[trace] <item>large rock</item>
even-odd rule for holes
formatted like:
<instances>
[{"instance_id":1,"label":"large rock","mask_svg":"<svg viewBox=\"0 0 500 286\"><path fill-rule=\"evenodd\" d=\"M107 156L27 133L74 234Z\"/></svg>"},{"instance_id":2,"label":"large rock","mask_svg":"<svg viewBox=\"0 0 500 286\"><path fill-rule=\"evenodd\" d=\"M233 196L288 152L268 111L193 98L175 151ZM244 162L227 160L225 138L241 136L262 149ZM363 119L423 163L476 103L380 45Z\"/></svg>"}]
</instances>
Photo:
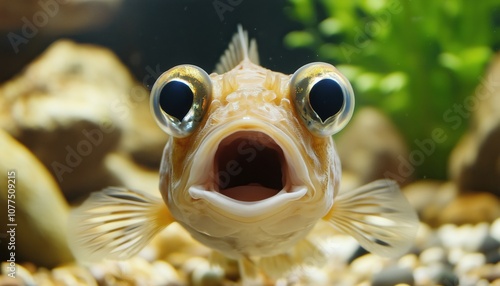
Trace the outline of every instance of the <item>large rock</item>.
<instances>
[{"instance_id":1,"label":"large rock","mask_svg":"<svg viewBox=\"0 0 500 286\"><path fill-rule=\"evenodd\" d=\"M166 137L156 125L145 106L148 106L148 93L141 84L137 83L126 68L111 51L104 48L62 40L55 43L20 75L0 88L0 127L5 129L30 149L51 172L57 180L66 196L72 198L104 187L115 183L104 165L104 158L110 152L118 149L127 150L133 157L136 151L148 159L155 158L159 162Z\"/></svg>"},{"instance_id":2,"label":"large rock","mask_svg":"<svg viewBox=\"0 0 500 286\"><path fill-rule=\"evenodd\" d=\"M459 195L456 199L444 208L440 214L438 220L440 224L475 224L483 222L491 222L500 217L500 200L493 194L485 192L476 192L474 193L467 193Z\"/></svg>"},{"instance_id":3,"label":"large rock","mask_svg":"<svg viewBox=\"0 0 500 286\"><path fill-rule=\"evenodd\" d=\"M491 65L474 94L465 99L462 104L458 106L462 112L452 118L456 119L455 125L472 115L472 120L469 131L465 134L453 151L450 160L450 171L451 177L455 180L462 191L467 192L472 190L490 192L500 197L500 53L493 60ZM462 119L456 116L462 116Z\"/></svg>"},{"instance_id":4,"label":"large rock","mask_svg":"<svg viewBox=\"0 0 500 286\"><path fill-rule=\"evenodd\" d=\"M2 214L1 235L7 234L7 239L2 238L2 253L9 253L8 258L11 252L15 253L16 262L29 261L41 266L52 267L72 260L72 256L67 245L66 227L69 208L57 184L47 170L30 151L0 128L0 148L2 155L0 162L0 207ZM10 249L5 242L11 242L14 248ZM8 261L4 256L2 261Z\"/></svg>"},{"instance_id":5,"label":"large rock","mask_svg":"<svg viewBox=\"0 0 500 286\"><path fill-rule=\"evenodd\" d=\"M366 107L359 110L355 115L352 121L342 133L336 142L343 169L359 176L362 184L368 183L377 179L386 178L396 179L399 183L404 184L409 182L412 174L406 171L401 173L401 161L405 161L408 156L407 148L402 137L399 133L396 128L384 114L376 109Z\"/></svg>"},{"instance_id":6,"label":"large rock","mask_svg":"<svg viewBox=\"0 0 500 286\"><path fill-rule=\"evenodd\" d=\"M457 186L451 182L444 182L432 180L420 180L407 185L402 190L412 206L417 212L421 221L426 223L431 226L435 227L440 225L442 223L441 218L441 214L444 208L445 208L455 200L458 194Z\"/></svg>"}]
</instances>

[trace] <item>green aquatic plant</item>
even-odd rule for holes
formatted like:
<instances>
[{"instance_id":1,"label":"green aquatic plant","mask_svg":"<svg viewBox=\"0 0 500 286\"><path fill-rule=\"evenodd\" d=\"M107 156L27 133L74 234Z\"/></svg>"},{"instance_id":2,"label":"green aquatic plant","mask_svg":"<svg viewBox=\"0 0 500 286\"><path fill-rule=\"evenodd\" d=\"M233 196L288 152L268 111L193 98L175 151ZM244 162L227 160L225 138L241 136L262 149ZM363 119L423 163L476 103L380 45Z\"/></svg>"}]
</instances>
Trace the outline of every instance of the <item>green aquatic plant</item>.
<instances>
[{"instance_id":1,"label":"green aquatic plant","mask_svg":"<svg viewBox=\"0 0 500 286\"><path fill-rule=\"evenodd\" d=\"M333 63L351 80L356 94L357 105L370 105L378 107L391 117L405 137L411 151L419 150L407 159L416 168L418 177L446 178L448 157L451 150L465 130L471 113L475 110L474 100L467 100L481 82L485 67L500 43L500 0L467 1L461 0L436 1L430 0L411 1L407 0L368 0L346 1L322 0L289 0L285 11L290 18L302 25L302 29L289 32L284 39L285 46L292 49L309 49L319 60ZM441 133L439 143L433 139L433 132Z\"/></svg>"}]
</instances>

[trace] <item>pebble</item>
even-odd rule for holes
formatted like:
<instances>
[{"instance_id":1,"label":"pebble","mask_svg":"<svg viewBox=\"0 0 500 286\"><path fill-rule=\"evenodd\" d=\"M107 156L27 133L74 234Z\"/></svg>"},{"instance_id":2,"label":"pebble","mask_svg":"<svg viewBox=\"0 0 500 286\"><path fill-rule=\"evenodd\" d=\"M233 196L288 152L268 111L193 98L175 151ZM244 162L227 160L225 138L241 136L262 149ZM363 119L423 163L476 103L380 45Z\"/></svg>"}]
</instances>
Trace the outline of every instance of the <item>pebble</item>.
<instances>
[{"instance_id":1,"label":"pebble","mask_svg":"<svg viewBox=\"0 0 500 286\"><path fill-rule=\"evenodd\" d=\"M500 218L498 218L491 224L490 229L490 233L492 237L496 240L500 242Z\"/></svg>"},{"instance_id":2,"label":"pebble","mask_svg":"<svg viewBox=\"0 0 500 286\"><path fill-rule=\"evenodd\" d=\"M153 283L155 285L177 285L175 284L183 282L177 271L173 266L168 263L164 261L159 260L152 263Z\"/></svg>"},{"instance_id":3,"label":"pebble","mask_svg":"<svg viewBox=\"0 0 500 286\"><path fill-rule=\"evenodd\" d=\"M446 262L447 260L446 252L443 248L439 247L433 247L425 250L420 254L420 262L425 265L427 265L438 262Z\"/></svg>"},{"instance_id":4,"label":"pebble","mask_svg":"<svg viewBox=\"0 0 500 286\"><path fill-rule=\"evenodd\" d=\"M351 264L350 270L355 274L360 276L360 278L369 278L374 274L380 272L384 267L384 258L376 256L370 253L360 257L353 261Z\"/></svg>"},{"instance_id":5,"label":"pebble","mask_svg":"<svg viewBox=\"0 0 500 286\"><path fill-rule=\"evenodd\" d=\"M495 264L500 263L500 248L493 250L488 252L486 255L486 263L491 264Z\"/></svg>"},{"instance_id":6,"label":"pebble","mask_svg":"<svg viewBox=\"0 0 500 286\"><path fill-rule=\"evenodd\" d=\"M416 268L414 273L416 285L445 285L447 286L458 285L458 277L453 273L453 269L449 266L445 264L441 263L434 263L429 265L423 266Z\"/></svg>"},{"instance_id":7,"label":"pebble","mask_svg":"<svg viewBox=\"0 0 500 286\"><path fill-rule=\"evenodd\" d=\"M416 237L415 242L413 248L420 249L426 249L435 246L443 245L442 244L438 235L437 232L432 229L428 225L424 223L420 223L418 228Z\"/></svg>"},{"instance_id":8,"label":"pebble","mask_svg":"<svg viewBox=\"0 0 500 286\"><path fill-rule=\"evenodd\" d=\"M411 268L404 268L397 266L393 266L386 268L379 272L374 275L372 279L372 286L389 286L393 285L400 284L414 285L415 281L413 276L413 272Z\"/></svg>"},{"instance_id":9,"label":"pebble","mask_svg":"<svg viewBox=\"0 0 500 286\"><path fill-rule=\"evenodd\" d=\"M398 266L404 268L409 268L414 269L418 267L420 262L418 256L412 253L410 254L404 255L404 256L400 258L398 262Z\"/></svg>"},{"instance_id":10,"label":"pebble","mask_svg":"<svg viewBox=\"0 0 500 286\"><path fill-rule=\"evenodd\" d=\"M483 241L482 241L480 246L478 249L479 251L484 253L488 253L495 250L500 248L500 241L497 240L490 235L488 233L488 235L484 237Z\"/></svg>"},{"instance_id":11,"label":"pebble","mask_svg":"<svg viewBox=\"0 0 500 286\"><path fill-rule=\"evenodd\" d=\"M22 285L33 286L37 285L33 277L29 271L21 265L17 264L16 263L15 270L15 278L8 277L6 276L2 276L2 281L0 281L0 285ZM13 273L11 267L12 267L9 262L2 262L1 267L1 273Z\"/></svg>"},{"instance_id":12,"label":"pebble","mask_svg":"<svg viewBox=\"0 0 500 286\"><path fill-rule=\"evenodd\" d=\"M464 249L470 252L480 251L479 250L483 245L489 235L489 223L483 222L470 227L466 232L467 233L459 234L463 237L468 238L464 240Z\"/></svg>"},{"instance_id":13,"label":"pebble","mask_svg":"<svg viewBox=\"0 0 500 286\"><path fill-rule=\"evenodd\" d=\"M467 224L460 226L449 224L444 225L440 227L438 231L438 235L440 239L442 244L447 248L461 248L469 252L476 252L482 247L486 240L489 235L488 233L489 227L487 223L482 223L475 225Z\"/></svg>"},{"instance_id":14,"label":"pebble","mask_svg":"<svg viewBox=\"0 0 500 286\"><path fill-rule=\"evenodd\" d=\"M484 265L486 261L486 258L484 254L480 253L468 253L462 256L456 265L455 270L455 272L459 275L466 274L474 269L478 268Z\"/></svg>"}]
</instances>

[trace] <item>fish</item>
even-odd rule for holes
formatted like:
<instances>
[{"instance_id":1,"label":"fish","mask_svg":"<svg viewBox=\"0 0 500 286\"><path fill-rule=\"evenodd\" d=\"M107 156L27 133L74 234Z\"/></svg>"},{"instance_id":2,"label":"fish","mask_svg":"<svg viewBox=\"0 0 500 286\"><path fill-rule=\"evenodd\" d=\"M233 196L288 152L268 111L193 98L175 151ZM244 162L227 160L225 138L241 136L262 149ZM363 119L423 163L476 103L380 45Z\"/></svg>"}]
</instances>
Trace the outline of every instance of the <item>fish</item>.
<instances>
[{"instance_id":1,"label":"fish","mask_svg":"<svg viewBox=\"0 0 500 286\"><path fill-rule=\"evenodd\" d=\"M242 281L256 281L264 277L283 278L314 255L319 262L327 255L310 237L315 226L320 222L355 238L363 248L375 254L390 257L399 257L411 249L418 227L418 216L393 180L381 179L353 190L340 189L341 165L332 136L346 126L354 111L354 91L348 79L333 65L322 62L307 63L289 76L260 66L256 40L249 40L248 33L238 26L238 30L213 73L209 74L199 67L187 64L175 66L159 76L152 88L150 100L151 110L158 124L168 137L159 171L159 195L118 187L110 187L93 194L70 214L69 243L75 257L85 262L106 259L127 259L137 254L158 233L172 223L178 223L196 240L212 249L215 257L237 260Z\"/></svg>"}]
</instances>

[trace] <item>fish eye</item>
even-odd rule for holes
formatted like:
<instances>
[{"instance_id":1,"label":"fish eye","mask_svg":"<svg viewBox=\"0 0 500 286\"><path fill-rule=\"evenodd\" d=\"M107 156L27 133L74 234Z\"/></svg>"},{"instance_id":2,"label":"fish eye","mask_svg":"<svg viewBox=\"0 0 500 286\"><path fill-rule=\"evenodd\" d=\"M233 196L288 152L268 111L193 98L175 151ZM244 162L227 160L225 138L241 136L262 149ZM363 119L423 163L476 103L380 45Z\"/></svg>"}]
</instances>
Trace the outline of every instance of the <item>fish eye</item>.
<instances>
[{"instance_id":1,"label":"fish eye","mask_svg":"<svg viewBox=\"0 0 500 286\"><path fill-rule=\"evenodd\" d=\"M151 108L157 122L162 129L171 136L182 138L187 136L192 133L202 120L205 113L208 107L208 103L211 97L212 85L210 78L204 70L198 67L191 65L179 65L163 73L156 81L151 92Z\"/></svg>"},{"instance_id":2,"label":"fish eye","mask_svg":"<svg viewBox=\"0 0 500 286\"><path fill-rule=\"evenodd\" d=\"M297 70L293 75L290 84L291 97L294 103L295 108L307 128L314 134L321 137L330 136L338 132L347 124L351 117L354 109L354 93L349 82L336 68L329 64L317 62L305 65Z\"/></svg>"}]
</instances>

